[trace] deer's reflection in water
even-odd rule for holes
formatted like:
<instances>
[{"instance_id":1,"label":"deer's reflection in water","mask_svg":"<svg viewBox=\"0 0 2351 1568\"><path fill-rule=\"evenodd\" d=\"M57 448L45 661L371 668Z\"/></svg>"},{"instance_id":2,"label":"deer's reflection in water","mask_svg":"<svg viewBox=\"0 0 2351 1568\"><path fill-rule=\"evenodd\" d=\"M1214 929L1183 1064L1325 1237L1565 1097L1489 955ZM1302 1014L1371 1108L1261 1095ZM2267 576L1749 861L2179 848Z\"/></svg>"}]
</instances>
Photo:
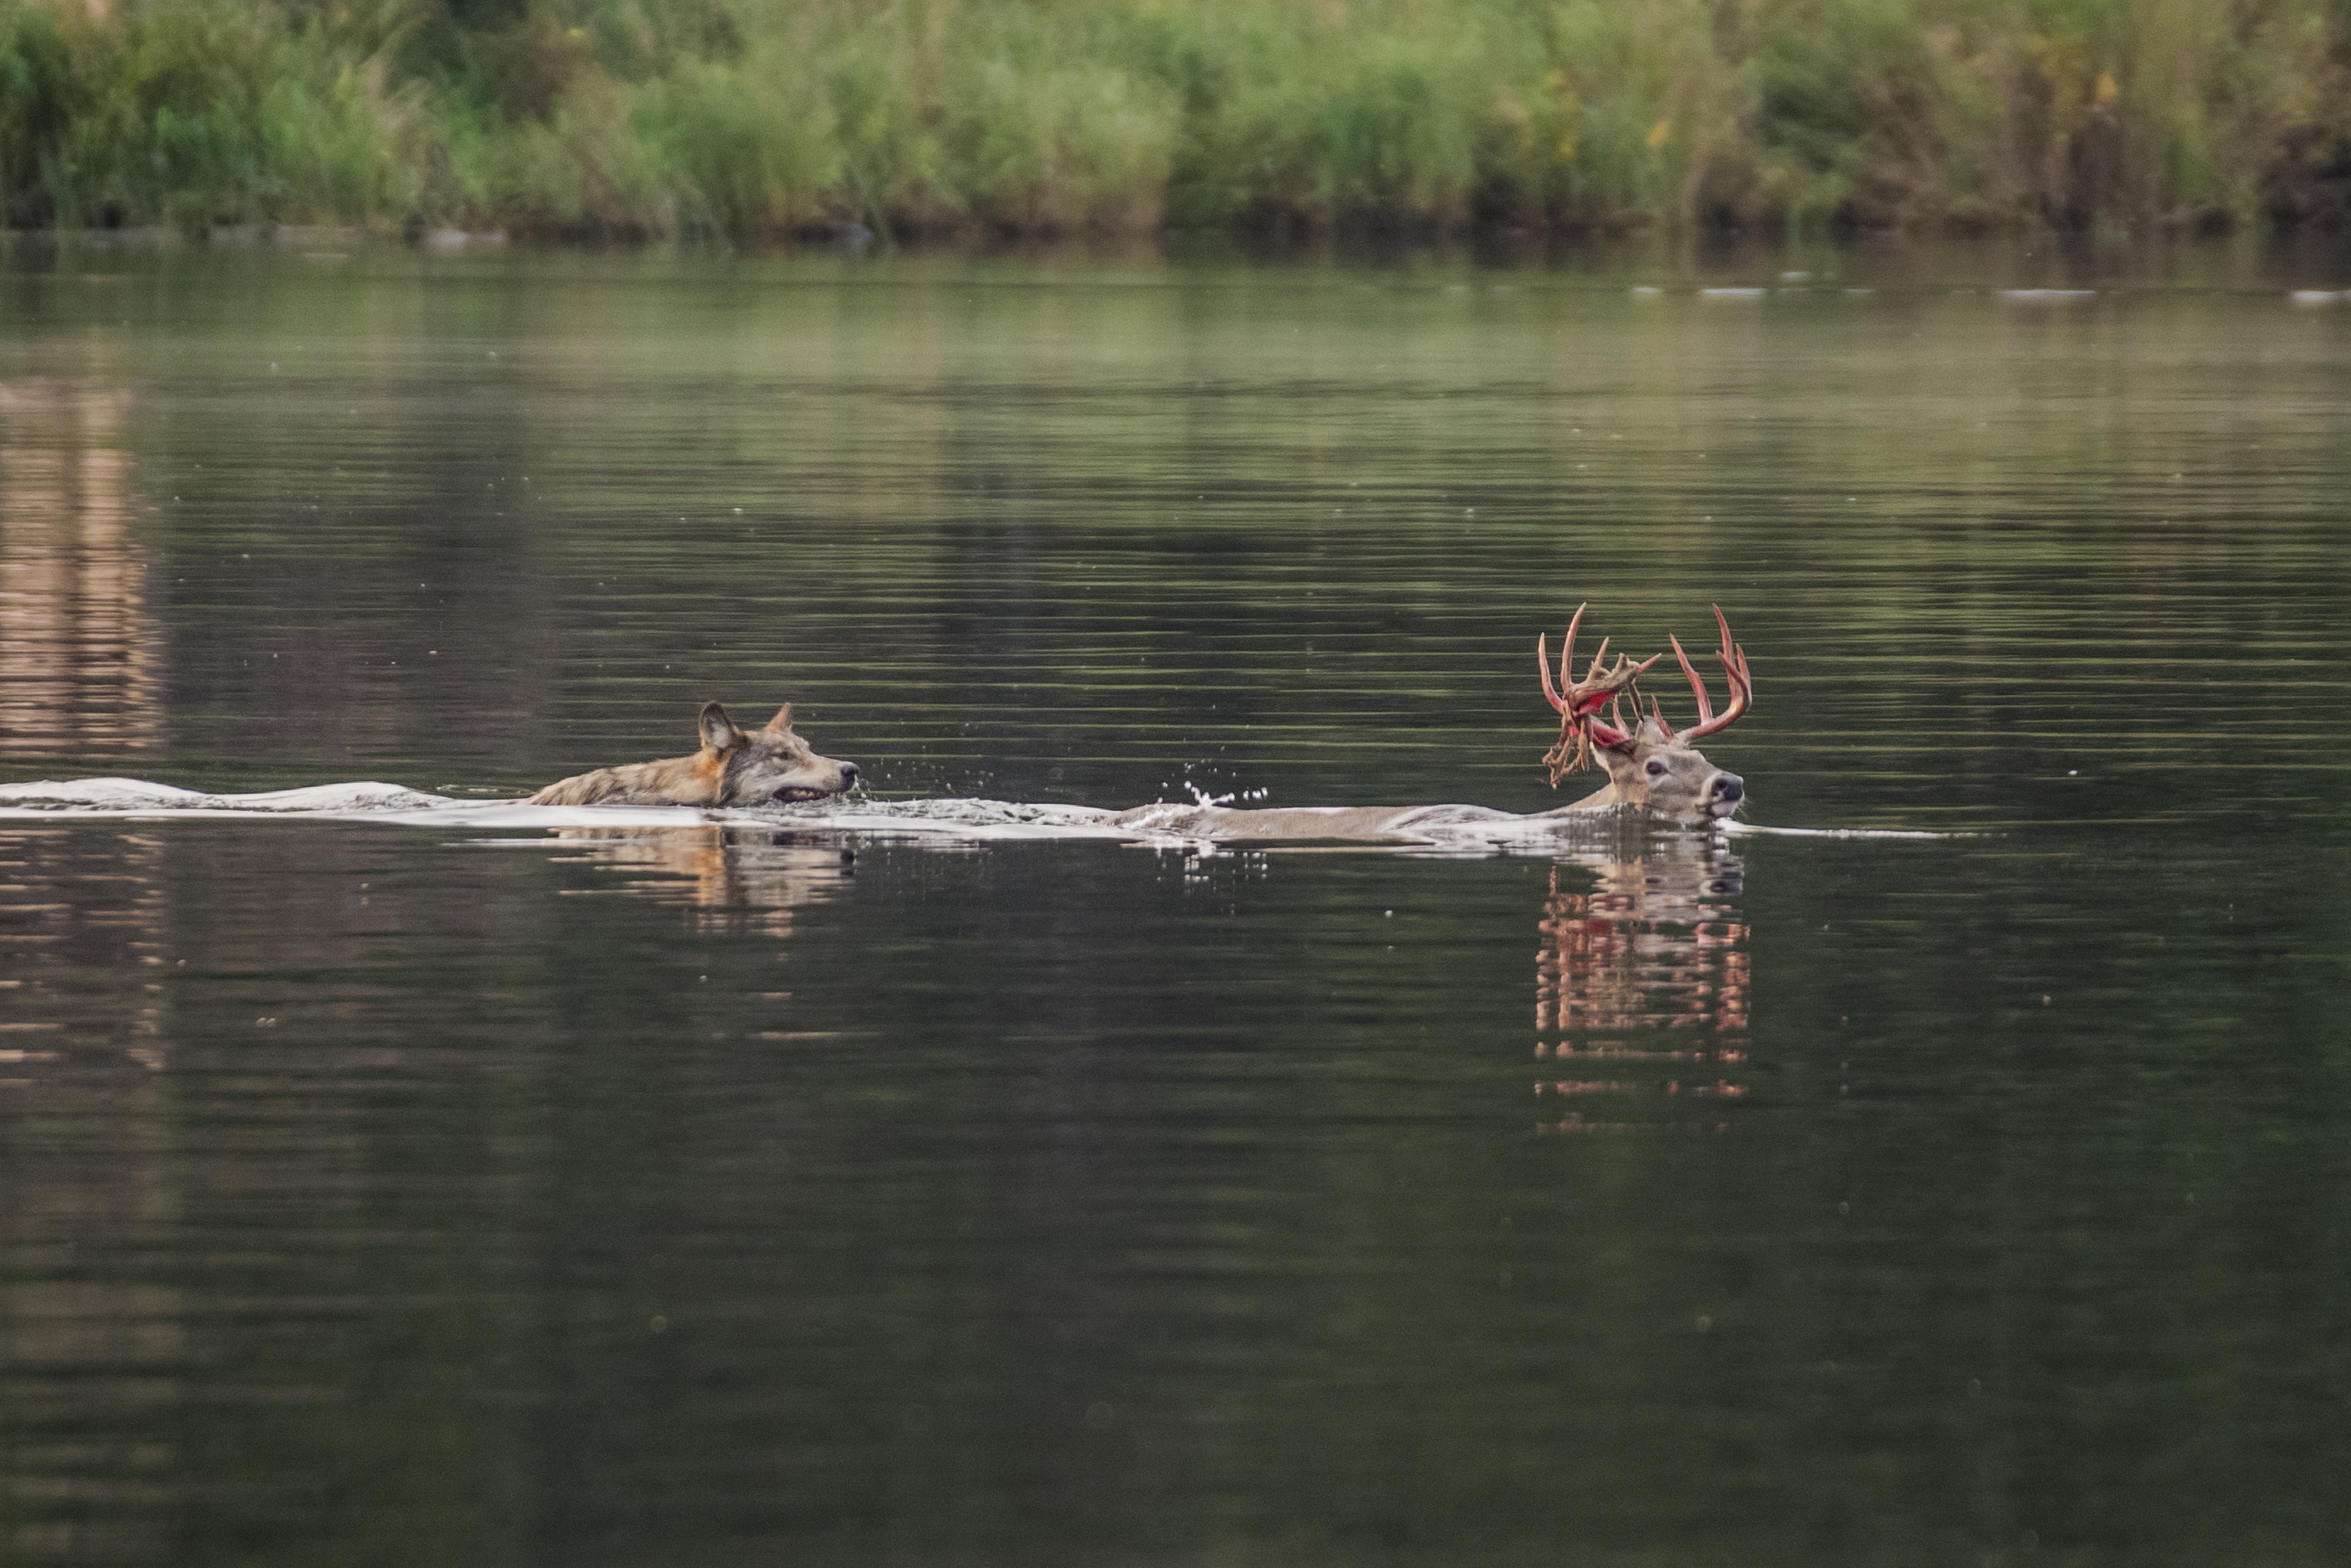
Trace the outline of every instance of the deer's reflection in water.
<instances>
[{"instance_id":1,"label":"deer's reflection in water","mask_svg":"<svg viewBox=\"0 0 2351 1568\"><path fill-rule=\"evenodd\" d=\"M837 844L816 843L803 835L767 829L709 825L674 828L563 829L555 833L571 852L560 857L628 873L614 889L690 912L698 929L758 930L780 938L790 934L795 909L828 899L852 870L853 853Z\"/></svg>"},{"instance_id":2,"label":"deer's reflection in water","mask_svg":"<svg viewBox=\"0 0 2351 1568\"><path fill-rule=\"evenodd\" d=\"M1536 1005L1539 1131L1565 1133L1646 1129L1724 1131L1729 1103L1745 1095L1750 983L1748 928L1740 917L1743 867L1738 857L1719 844L1656 844L1629 855L1575 857L1553 870L1541 920Z\"/></svg>"}]
</instances>

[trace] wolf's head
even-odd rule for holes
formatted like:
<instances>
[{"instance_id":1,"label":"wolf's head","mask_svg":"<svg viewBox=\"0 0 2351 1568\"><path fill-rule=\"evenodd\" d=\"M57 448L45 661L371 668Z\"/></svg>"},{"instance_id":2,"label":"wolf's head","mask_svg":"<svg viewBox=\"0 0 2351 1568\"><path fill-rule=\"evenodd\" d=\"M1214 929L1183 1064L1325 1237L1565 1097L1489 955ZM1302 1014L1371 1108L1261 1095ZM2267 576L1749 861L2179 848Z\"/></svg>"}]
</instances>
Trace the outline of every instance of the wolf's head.
<instances>
[{"instance_id":1,"label":"wolf's head","mask_svg":"<svg viewBox=\"0 0 2351 1568\"><path fill-rule=\"evenodd\" d=\"M747 731L736 727L719 703L710 702L700 710L700 729L703 749L696 762L717 778L715 805L739 807L811 800L841 793L854 785L860 769L853 764L819 756L791 728L792 706L786 703L764 727Z\"/></svg>"}]
</instances>

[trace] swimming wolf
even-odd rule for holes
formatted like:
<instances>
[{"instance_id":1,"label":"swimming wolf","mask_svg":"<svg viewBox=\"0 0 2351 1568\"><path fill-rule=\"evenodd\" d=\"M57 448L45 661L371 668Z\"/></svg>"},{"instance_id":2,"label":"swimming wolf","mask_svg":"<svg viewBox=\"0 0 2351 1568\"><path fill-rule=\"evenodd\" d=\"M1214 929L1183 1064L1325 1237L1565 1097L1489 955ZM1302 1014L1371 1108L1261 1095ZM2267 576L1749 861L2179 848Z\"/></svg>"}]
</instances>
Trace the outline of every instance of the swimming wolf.
<instances>
[{"instance_id":1,"label":"swimming wolf","mask_svg":"<svg viewBox=\"0 0 2351 1568\"><path fill-rule=\"evenodd\" d=\"M854 784L860 772L855 764L820 757L791 729L792 707L788 702L763 728L747 731L734 725L719 703L705 703L699 716L700 750L692 756L591 770L551 784L531 796L527 803L537 805L610 804L744 807L811 800L842 793Z\"/></svg>"}]
</instances>

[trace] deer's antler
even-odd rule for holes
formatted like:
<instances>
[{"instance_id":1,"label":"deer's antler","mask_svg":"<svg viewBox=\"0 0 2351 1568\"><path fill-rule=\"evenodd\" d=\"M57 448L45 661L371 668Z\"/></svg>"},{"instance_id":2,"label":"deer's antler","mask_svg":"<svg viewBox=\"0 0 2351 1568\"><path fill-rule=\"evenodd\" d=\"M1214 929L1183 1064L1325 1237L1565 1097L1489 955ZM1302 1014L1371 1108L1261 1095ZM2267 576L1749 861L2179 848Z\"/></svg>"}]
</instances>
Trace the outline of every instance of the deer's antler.
<instances>
[{"instance_id":1,"label":"deer's antler","mask_svg":"<svg viewBox=\"0 0 2351 1568\"><path fill-rule=\"evenodd\" d=\"M1669 634L1669 642L1695 695L1698 717L1696 725L1675 733L1677 741L1686 745L1728 727L1745 713L1752 698L1752 683L1743 649L1735 643L1726 620L1719 606L1712 607L1720 634L1720 645L1717 655L1723 667L1730 692L1730 704L1719 716L1713 712L1705 683L1691 664L1677 640Z\"/></svg>"},{"instance_id":2,"label":"deer's antler","mask_svg":"<svg viewBox=\"0 0 2351 1568\"><path fill-rule=\"evenodd\" d=\"M1635 683L1662 654L1636 664L1622 653L1612 667L1606 664L1608 640L1604 638L1581 682L1573 679L1575 642L1586 604L1580 604L1566 632L1560 661L1558 687L1552 682L1545 636L1538 634L1538 665L1544 695L1562 717L1561 737L1543 759L1553 788L1571 772L1590 766L1593 744L1616 749L1631 745L1633 732L1600 718L1600 710L1614 708L1624 694L1632 689L1636 711L1640 701Z\"/></svg>"}]
</instances>

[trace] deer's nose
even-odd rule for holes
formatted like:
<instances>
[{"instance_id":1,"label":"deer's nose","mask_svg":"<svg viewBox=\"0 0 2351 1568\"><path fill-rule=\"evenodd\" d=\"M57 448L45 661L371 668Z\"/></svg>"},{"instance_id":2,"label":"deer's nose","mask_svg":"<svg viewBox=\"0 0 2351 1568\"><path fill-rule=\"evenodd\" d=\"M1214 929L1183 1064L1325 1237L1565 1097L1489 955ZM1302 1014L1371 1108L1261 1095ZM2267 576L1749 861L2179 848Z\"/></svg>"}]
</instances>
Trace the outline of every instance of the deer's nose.
<instances>
[{"instance_id":1,"label":"deer's nose","mask_svg":"<svg viewBox=\"0 0 2351 1568\"><path fill-rule=\"evenodd\" d=\"M1717 776L1711 786L1712 794L1721 800L1734 801L1743 798L1743 781L1740 776L1725 773Z\"/></svg>"}]
</instances>

